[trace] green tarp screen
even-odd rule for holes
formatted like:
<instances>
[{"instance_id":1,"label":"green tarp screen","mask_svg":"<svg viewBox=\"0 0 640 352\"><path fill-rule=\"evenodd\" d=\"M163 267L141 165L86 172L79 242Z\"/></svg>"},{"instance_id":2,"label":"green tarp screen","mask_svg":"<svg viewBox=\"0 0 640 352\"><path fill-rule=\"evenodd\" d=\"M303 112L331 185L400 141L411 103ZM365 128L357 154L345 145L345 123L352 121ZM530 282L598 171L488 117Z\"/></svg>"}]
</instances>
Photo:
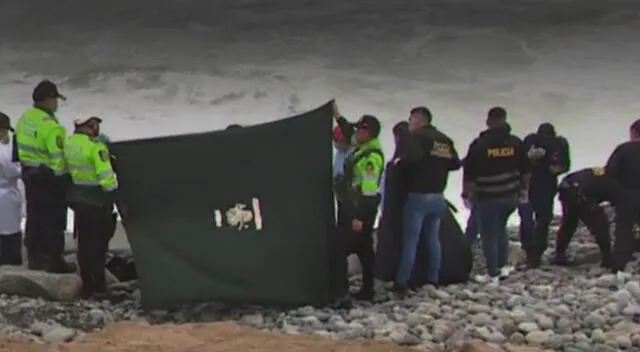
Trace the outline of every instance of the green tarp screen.
<instances>
[{"instance_id":1,"label":"green tarp screen","mask_svg":"<svg viewBox=\"0 0 640 352\"><path fill-rule=\"evenodd\" d=\"M242 128L188 135L174 136L114 143L111 148L119 160L121 196L131 215L124 225L135 259L140 281L143 306L148 309L167 308L177 305L213 301L242 304L287 305L312 304L326 304L346 292L346 272L334 227L334 204L332 188L332 104L328 103L314 111L269 123Z\"/></svg>"}]
</instances>

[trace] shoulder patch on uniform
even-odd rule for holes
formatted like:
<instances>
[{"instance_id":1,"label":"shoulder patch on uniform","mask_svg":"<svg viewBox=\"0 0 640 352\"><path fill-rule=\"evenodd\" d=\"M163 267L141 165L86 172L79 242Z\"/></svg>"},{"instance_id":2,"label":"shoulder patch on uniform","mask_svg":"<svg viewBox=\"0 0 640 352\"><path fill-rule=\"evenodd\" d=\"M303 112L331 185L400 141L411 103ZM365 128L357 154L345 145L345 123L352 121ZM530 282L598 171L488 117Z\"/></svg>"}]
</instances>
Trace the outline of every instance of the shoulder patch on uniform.
<instances>
[{"instance_id":1,"label":"shoulder patch on uniform","mask_svg":"<svg viewBox=\"0 0 640 352\"><path fill-rule=\"evenodd\" d=\"M106 150L100 150L99 154L101 161L105 162L109 160L109 156Z\"/></svg>"},{"instance_id":2,"label":"shoulder patch on uniform","mask_svg":"<svg viewBox=\"0 0 640 352\"><path fill-rule=\"evenodd\" d=\"M63 137L59 135L59 136L56 137L56 144L59 149L63 149L64 148L64 144Z\"/></svg>"},{"instance_id":3,"label":"shoulder patch on uniform","mask_svg":"<svg viewBox=\"0 0 640 352\"><path fill-rule=\"evenodd\" d=\"M602 167L592 167L591 170L595 176L603 176L605 173L605 169Z\"/></svg>"}]
</instances>

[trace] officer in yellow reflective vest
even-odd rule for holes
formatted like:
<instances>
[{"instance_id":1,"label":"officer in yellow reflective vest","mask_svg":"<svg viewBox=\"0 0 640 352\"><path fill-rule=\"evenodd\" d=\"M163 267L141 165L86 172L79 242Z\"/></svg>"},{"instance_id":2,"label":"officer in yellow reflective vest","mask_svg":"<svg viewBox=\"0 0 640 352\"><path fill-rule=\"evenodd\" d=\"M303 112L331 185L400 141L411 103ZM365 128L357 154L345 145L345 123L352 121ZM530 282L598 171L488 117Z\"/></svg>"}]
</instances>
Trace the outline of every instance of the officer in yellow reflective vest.
<instances>
[{"instance_id":1,"label":"officer in yellow reflective vest","mask_svg":"<svg viewBox=\"0 0 640 352\"><path fill-rule=\"evenodd\" d=\"M365 115L357 122L354 137L357 146L344 163L344 174L340 182L336 182L336 195L342 202L344 208L344 216L350 219L341 226L348 226L343 233L347 234L347 254L356 254L361 264L362 270L362 287L353 297L359 300L372 300L374 296L374 268L375 260L373 246L373 229L378 210L380 199L380 181L385 162L379 139L381 126L379 121L375 116Z\"/></svg>"},{"instance_id":2,"label":"officer in yellow reflective vest","mask_svg":"<svg viewBox=\"0 0 640 352\"><path fill-rule=\"evenodd\" d=\"M81 276L83 282L82 297L87 298L93 297L99 299L113 298L107 290L105 276L105 265L109 242L113 234L111 230L113 219L112 213L118 187L117 177L110 162L110 155L107 145L97 139L99 135L99 126L102 121L99 117L91 117L85 120L77 121L75 132L69 139L65 147L65 155L72 182L69 191L68 199L76 218L77 243L78 247L77 257Z\"/></svg>"},{"instance_id":3,"label":"officer in yellow reflective vest","mask_svg":"<svg viewBox=\"0 0 640 352\"><path fill-rule=\"evenodd\" d=\"M15 158L22 166L22 176L25 186L27 205L27 215L25 233L25 244L27 248L29 268L37 270L45 269L51 272L65 273L73 270L63 261L64 237L67 223L66 189L69 179L63 153L66 132L64 127L59 122L55 114L58 107L58 99L66 100L54 83L46 80L39 83L32 92L33 107L24 112L17 123L14 141Z\"/></svg>"}]
</instances>

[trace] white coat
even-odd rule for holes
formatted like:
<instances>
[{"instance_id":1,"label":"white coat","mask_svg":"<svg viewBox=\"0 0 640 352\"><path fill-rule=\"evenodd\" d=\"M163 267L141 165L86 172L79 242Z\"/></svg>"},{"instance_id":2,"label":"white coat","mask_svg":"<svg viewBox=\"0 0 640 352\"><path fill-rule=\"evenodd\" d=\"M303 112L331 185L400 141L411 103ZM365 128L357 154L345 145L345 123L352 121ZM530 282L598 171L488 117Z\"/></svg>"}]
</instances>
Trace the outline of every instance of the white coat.
<instances>
[{"instance_id":1,"label":"white coat","mask_svg":"<svg viewBox=\"0 0 640 352\"><path fill-rule=\"evenodd\" d=\"M19 164L12 161L12 143L10 142L7 144L0 143L0 235L8 235L17 233L21 231L22 216L23 210L23 195L20 185L20 175L21 170Z\"/></svg>"}]
</instances>

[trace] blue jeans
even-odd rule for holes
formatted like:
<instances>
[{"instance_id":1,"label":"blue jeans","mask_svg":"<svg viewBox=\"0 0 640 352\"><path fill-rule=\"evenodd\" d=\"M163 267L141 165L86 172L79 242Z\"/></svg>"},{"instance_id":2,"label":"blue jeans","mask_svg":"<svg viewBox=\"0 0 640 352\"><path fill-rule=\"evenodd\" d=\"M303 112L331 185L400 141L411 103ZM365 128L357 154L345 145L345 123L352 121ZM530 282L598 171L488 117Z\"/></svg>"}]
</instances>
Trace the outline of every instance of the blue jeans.
<instances>
[{"instance_id":1,"label":"blue jeans","mask_svg":"<svg viewBox=\"0 0 640 352\"><path fill-rule=\"evenodd\" d=\"M411 276L415 262L417 250L421 239L424 247L419 250L424 250L427 257L428 266L427 271L427 280L433 283L438 283L441 260L441 247L439 237L441 219L445 213L447 206L444 195L432 193L426 194L410 193L404 206L403 211L403 240L401 258L396 277L396 282L403 285L407 284Z\"/></svg>"},{"instance_id":2,"label":"blue jeans","mask_svg":"<svg viewBox=\"0 0 640 352\"><path fill-rule=\"evenodd\" d=\"M493 198L478 200L475 206L477 215L483 249L489 275L493 277L498 276L500 268L508 265L508 245L507 222L512 213L516 210L517 204L517 200L515 196L508 196L510 197Z\"/></svg>"},{"instance_id":3,"label":"blue jeans","mask_svg":"<svg viewBox=\"0 0 640 352\"><path fill-rule=\"evenodd\" d=\"M535 225L534 224L533 209L530 203L518 203L517 208L518 214L520 218L519 234L522 248L528 253L533 247ZM474 206L471 211L465 231L465 236L471 244L475 243L479 238L479 234L480 234L476 212Z\"/></svg>"}]
</instances>

